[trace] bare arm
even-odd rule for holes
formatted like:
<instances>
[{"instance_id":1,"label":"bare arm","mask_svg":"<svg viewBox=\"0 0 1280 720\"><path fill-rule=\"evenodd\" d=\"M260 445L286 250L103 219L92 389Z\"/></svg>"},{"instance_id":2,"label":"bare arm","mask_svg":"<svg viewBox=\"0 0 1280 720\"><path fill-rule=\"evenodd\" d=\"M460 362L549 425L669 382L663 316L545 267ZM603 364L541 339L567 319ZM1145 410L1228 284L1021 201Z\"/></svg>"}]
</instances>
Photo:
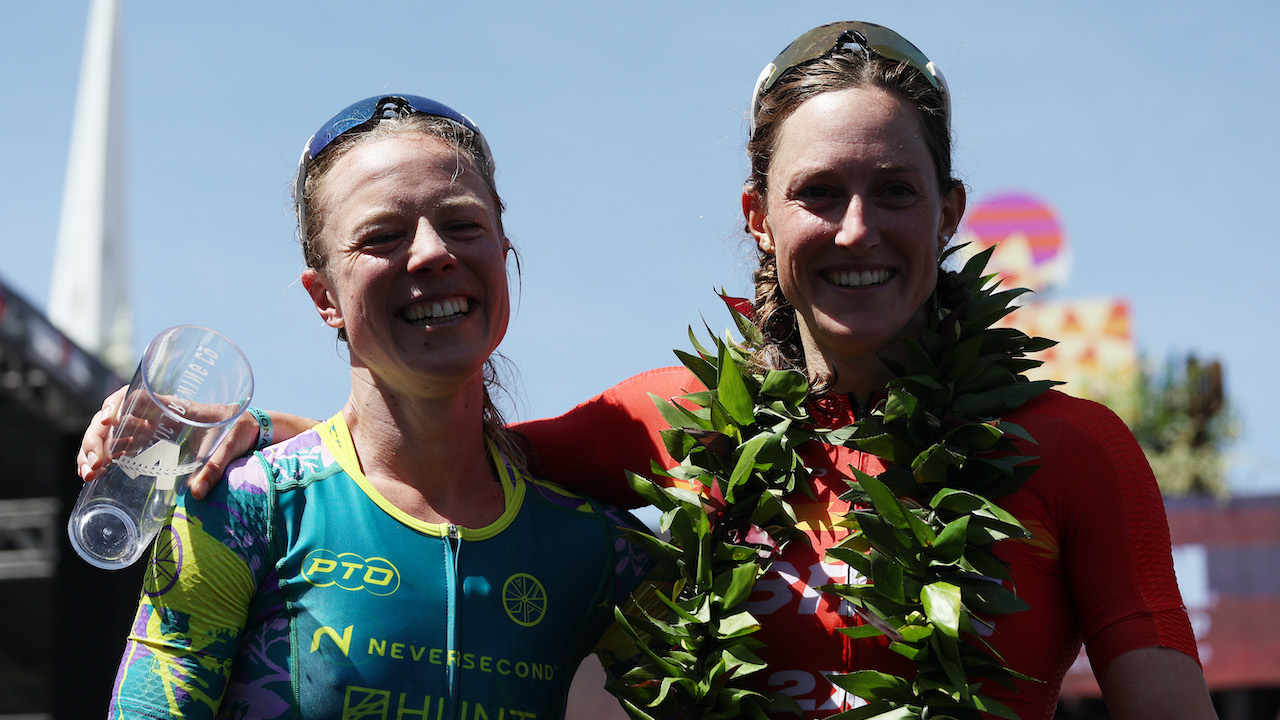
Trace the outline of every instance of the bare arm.
<instances>
[{"instance_id":1,"label":"bare arm","mask_svg":"<svg viewBox=\"0 0 1280 720\"><path fill-rule=\"evenodd\" d=\"M247 414L241 414L223 442L214 452L204 467L188 479L188 485L194 498L203 499L211 487L220 480L228 463L252 450L258 438L258 423ZM127 388L121 388L104 400L102 407L93 417L82 438L82 444L77 456L77 471L85 483L93 480L109 463L107 447L111 430L116 424L116 412ZM291 438L313 427L317 421L297 415L268 411L273 423L273 441L277 442Z\"/></svg>"},{"instance_id":2,"label":"bare arm","mask_svg":"<svg viewBox=\"0 0 1280 720\"><path fill-rule=\"evenodd\" d=\"M1117 720L1165 720L1171 718L1182 720L1218 720L1201 669L1193 658L1179 651L1162 647L1148 647L1123 653L1110 663L1098 679L1111 716Z\"/></svg>"}]
</instances>

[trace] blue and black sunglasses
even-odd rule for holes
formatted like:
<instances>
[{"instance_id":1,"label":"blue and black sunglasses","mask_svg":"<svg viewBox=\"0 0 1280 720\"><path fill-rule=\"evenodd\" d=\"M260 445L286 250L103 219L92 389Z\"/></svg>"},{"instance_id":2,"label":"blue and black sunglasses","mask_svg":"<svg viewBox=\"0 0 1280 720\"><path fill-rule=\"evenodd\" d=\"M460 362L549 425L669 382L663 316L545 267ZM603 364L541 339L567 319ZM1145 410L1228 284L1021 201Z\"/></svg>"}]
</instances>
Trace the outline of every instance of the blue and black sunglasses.
<instances>
[{"instance_id":1,"label":"blue and black sunglasses","mask_svg":"<svg viewBox=\"0 0 1280 720\"><path fill-rule=\"evenodd\" d=\"M386 118L423 114L446 119L459 125L474 134L486 160L492 164L492 155L486 140L476 124L463 114L439 102L420 96L399 94L374 96L357 102L340 111L329 120L307 141L299 162L294 194L297 210L299 231L305 242L305 233L307 212L304 189L307 171L312 161L337 139L350 132L366 130Z\"/></svg>"}]
</instances>

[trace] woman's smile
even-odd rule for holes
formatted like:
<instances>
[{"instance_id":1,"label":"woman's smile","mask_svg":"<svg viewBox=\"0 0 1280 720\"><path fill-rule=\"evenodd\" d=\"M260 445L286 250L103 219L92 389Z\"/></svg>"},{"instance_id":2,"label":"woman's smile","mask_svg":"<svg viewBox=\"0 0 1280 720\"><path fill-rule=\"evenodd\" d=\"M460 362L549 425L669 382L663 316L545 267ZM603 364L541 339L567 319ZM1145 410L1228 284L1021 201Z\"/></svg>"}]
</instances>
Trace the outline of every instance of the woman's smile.
<instances>
[{"instance_id":1,"label":"woman's smile","mask_svg":"<svg viewBox=\"0 0 1280 720\"><path fill-rule=\"evenodd\" d=\"M442 300L416 302L399 311L402 318L415 325L433 326L442 324L461 317L469 311L469 301L464 297L456 297Z\"/></svg>"},{"instance_id":2,"label":"woman's smile","mask_svg":"<svg viewBox=\"0 0 1280 720\"><path fill-rule=\"evenodd\" d=\"M850 271L836 270L825 271L824 275L829 282L838 286L854 288L868 288L882 285L890 280L894 275L893 271L886 269L876 270Z\"/></svg>"}]
</instances>

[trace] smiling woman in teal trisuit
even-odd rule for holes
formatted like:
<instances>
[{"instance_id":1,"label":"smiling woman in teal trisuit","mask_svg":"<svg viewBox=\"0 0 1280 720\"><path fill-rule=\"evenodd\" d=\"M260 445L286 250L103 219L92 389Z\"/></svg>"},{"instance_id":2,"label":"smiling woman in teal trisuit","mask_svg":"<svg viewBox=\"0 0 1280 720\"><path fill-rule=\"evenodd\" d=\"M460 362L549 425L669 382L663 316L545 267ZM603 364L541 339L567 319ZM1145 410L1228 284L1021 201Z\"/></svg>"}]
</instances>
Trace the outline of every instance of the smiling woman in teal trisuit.
<instances>
[{"instance_id":1,"label":"smiling woman in teal trisuit","mask_svg":"<svg viewBox=\"0 0 1280 720\"><path fill-rule=\"evenodd\" d=\"M615 605L625 602L650 569L651 561L633 550L620 528L640 527L630 515L531 478L512 454L501 419L489 400L490 357L505 334L509 313L506 261L509 251L488 146L471 120L441 104L415 96L372 97L340 112L306 144L295 189L305 268L301 280L322 319L349 345L352 392L342 411L308 431L231 465L222 483L202 502L185 494L155 546L143 596L112 698L111 717L264 718L426 717L559 718L578 662L594 650L608 669L634 649L613 627Z\"/></svg>"}]
</instances>

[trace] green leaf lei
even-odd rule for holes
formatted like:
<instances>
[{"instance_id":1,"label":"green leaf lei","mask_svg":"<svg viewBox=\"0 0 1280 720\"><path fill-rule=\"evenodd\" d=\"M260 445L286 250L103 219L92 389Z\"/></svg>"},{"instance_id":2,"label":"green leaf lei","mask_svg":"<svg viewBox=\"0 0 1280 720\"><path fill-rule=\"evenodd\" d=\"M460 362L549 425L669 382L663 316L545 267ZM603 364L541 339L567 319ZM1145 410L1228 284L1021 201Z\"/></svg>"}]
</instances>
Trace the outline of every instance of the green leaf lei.
<instances>
[{"instance_id":1,"label":"green leaf lei","mask_svg":"<svg viewBox=\"0 0 1280 720\"><path fill-rule=\"evenodd\" d=\"M998 539L1030 537L1018 521L990 500L1014 491L1034 472L1033 458L1018 454L1013 438L1030 439L1023 429L999 418L1057 383L1027 380L1022 373L1041 364L1025 355L1050 347L1054 342L991 326L1014 309L1011 302L1026 290L996 291L991 275L982 275L991 251L972 257L959 274L969 297L957 308L947 308L936 295L929 303L927 325L918 340L908 340L904 362L888 364L896 375L873 410L849 426L833 430L816 427L806 407L810 387L800 372L762 369L751 364L751 348L761 346L759 331L737 312L734 319L746 342L717 339L709 351L689 332L696 353L676 353L707 389L674 403L653 397L672 429L662 432L666 450L682 463L668 471L654 463L653 474L668 479L664 485L632 474L632 488L662 512L661 526L670 540L636 534L634 539L667 563L676 579L663 614L617 612L618 621L645 649L639 665L610 687L633 718L763 718L780 713L803 714L791 697L753 688L752 676L766 667L756 654L758 621L741 607L757 581L789 541L806 541L787 499L795 492L806 492L809 472L798 451L810 440L855 448L883 459L887 469L875 478L852 468L853 479L845 496L853 509L841 520L851 535L828 554L861 574L855 582L819 588L849 601L866 623L840 631L855 639L887 635L889 648L916 663L914 678L866 670L830 677L836 685L867 701L868 705L834 716L843 720L918 718L979 718L983 712L1014 719L1010 710L982 693L985 681L1009 685L1018 677L976 631L991 616L1022 610L1026 605L997 580L1010 580L1007 568L990 550Z\"/></svg>"}]
</instances>

